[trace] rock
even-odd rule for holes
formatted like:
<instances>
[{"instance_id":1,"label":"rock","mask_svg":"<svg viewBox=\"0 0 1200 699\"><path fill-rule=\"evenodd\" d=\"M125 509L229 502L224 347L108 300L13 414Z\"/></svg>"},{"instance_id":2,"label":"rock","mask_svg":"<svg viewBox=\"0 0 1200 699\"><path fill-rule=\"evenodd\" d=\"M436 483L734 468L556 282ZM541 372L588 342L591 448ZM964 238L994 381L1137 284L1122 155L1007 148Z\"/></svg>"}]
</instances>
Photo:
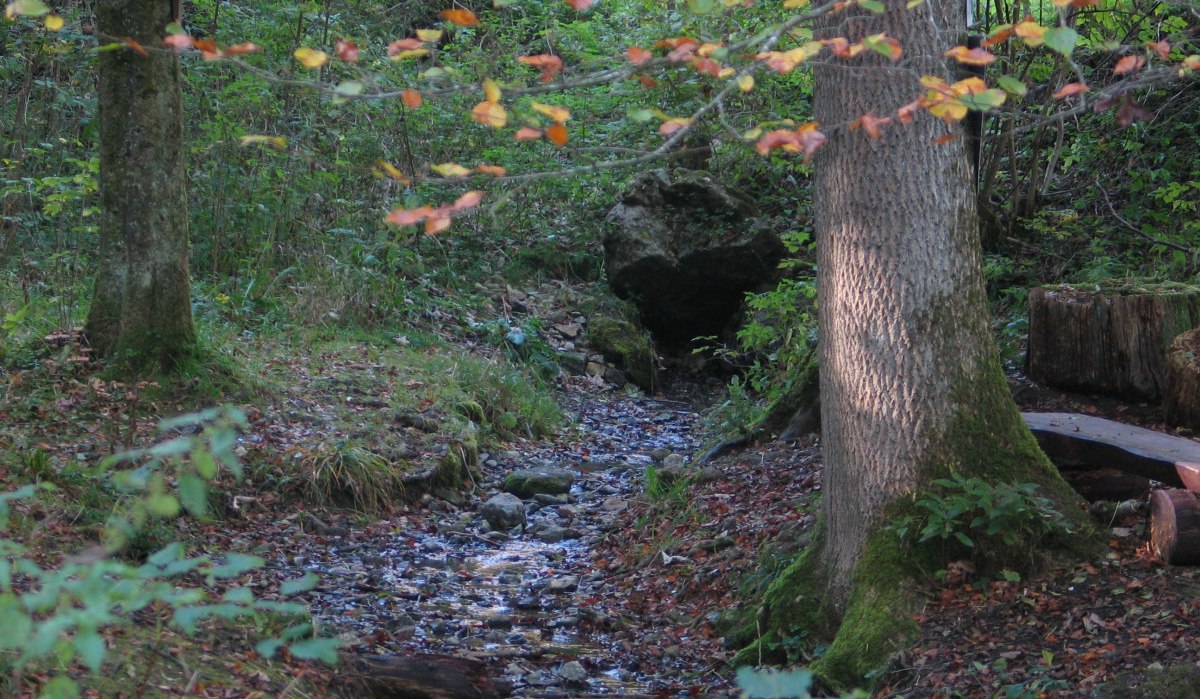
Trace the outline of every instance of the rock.
<instances>
[{"instance_id":1,"label":"rock","mask_svg":"<svg viewBox=\"0 0 1200 699\"><path fill-rule=\"evenodd\" d=\"M636 323L628 319L619 317L597 316L588 333L587 341L592 348L621 367L623 372L604 364L588 362L585 373L602 377L605 381L623 386L627 379L650 394L658 391L658 378L657 374L658 360L653 344L647 332Z\"/></svg>"},{"instance_id":2,"label":"rock","mask_svg":"<svg viewBox=\"0 0 1200 699\"><path fill-rule=\"evenodd\" d=\"M700 173L667 172L661 169L638 176L624 194L620 203L607 214L613 225L603 241L608 281L616 294L637 304L642 322L666 350L677 353L688 349L694 337L721 335L739 310L744 294L774 280L778 263L787 251L778 236L754 221L754 202Z\"/></svg>"},{"instance_id":3,"label":"rock","mask_svg":"<svg viewBox=\"0 0 1200 699\"><path fill-rule=\"evenodd\" d=\"M671 453L664 457L662 464L664 468L678 469L682 469L685 464L684 458L681 454L675 453Z\"/></svg>"},{"instance_id":4,"label":"rock","mask_svg":"<svg viewBox=\"0 0 1200 699\"><path fill-rule=\"evenodd\" d=\"M521 499L510 493L500 493L489 499L481 508L482 515L493 529L500 531L506 531L517 526L524 526L526 522L526 508Z\"/></svg>"},{"instance_id":5,"label":"rock","mask_svg":"<svg viewBox=\"0 0 1200 699\"><path fill-rule=\"evenodd\" d=\"M537 539L546 543L555 543L571 539L576 539L580 537L580 533L576 530L555 525L547 525L535 534Z\"/></svg>"},{"instance_id":6,"label":"rock","mask_svg":"<svg viewBox=\"0 0 1200 699\"><path fill-rule=\"evenodd\" d=\"M600 509L603 511L613 513L618 513L628 509L628 502L618 497L610 497L601 502Z\"/></svg>"},{"instance_id":7,"label":"rock","mask_svg":"<svg viewBox=\"0 0 1200 699\"><path fill-rule=\"evenodd\" d=\"M565 498L547 493L538 493L533 496L534 501L541 505L553 506L564 505L568 502Z\"/></svg>"},{"instance_id":8,"label":"rock","mask_svg":"<svg viewBox=\"0 0 1200 699\"><path fill-rule=\"evenodd\" d=\"M723 472L718 468L711 466L705 466L695 475L695 481L698 485L717 481L724 478Z\"/></svg>"},{"instance_id":9,"label":"rock","mask_svg":"<svg viewBox=\"0 0 1200 699\"><path fill-rule=\"evenodd\" d=\"M502 483L502 489L519 497L532 497L540 493L551 494L568 493L574 480L574 474L564 469L538 467L534 468L517 470L507 476Z\"/></svg>"},{"instance_id":10,"label":"rock","mask_svg":"<svg viewBox=\"0 0 1200 699\"><path fill-rule=\"evenodd\" d=\"M556 594L574 591L578 589L579 581L579 576L564 576L551 579L547 585L546 590L547 592Z\"/></svg>"},{"instance_id":11,"label":"rock","mask_svg":"<svg viewBox=\"0 0 1200 699\"><path fill-rule=\"evenodd\" d=\"M579 661L568 661L558 668L557 673L558 677L568 684L578 686L586 684L588 676L587 671Z\"/></svg>"}]
</instances>

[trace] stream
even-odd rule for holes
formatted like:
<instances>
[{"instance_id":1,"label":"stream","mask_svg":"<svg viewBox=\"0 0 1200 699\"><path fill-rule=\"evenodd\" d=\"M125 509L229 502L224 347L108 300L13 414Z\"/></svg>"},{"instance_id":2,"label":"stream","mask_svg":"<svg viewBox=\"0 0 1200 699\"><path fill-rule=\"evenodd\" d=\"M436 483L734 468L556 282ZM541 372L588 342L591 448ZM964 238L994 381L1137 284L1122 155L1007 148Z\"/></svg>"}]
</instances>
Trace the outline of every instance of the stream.
<instances>
[{"instance_id":1,"label":"stream","mask_svg":"<svg viewBox=\"0 0 1200 699\"><path fill-rule=\"evenodd\" d=\"M697 405L709 403L703 398L680 394L681 400L575 392L563 394L564 409L576 424L553 441L521 443L519 449L480 456L483 478L475 495L453 502L427 496L404 515L283 555L274 563L288 574L319 573L323 582L309 595L314 615L320 625L341 635L348 645L377 653L435 653L467 657L487 663L491 676L511 685L515 696L552 697L597 695L664 696L682 692L689 668L676 659L681 654L655 637L650 620L628 619L606 613L600 599L611 593L617 574L595 565L595 544L609 532L630 526L629 501L642 496L646 469L670 454L689 455L696 450ZM575 475L569 494L541 494L525 499L527 526L506 532L492 531L479 510L509 471L534 467L565 468Z\"/></svg>"}]
</instances>

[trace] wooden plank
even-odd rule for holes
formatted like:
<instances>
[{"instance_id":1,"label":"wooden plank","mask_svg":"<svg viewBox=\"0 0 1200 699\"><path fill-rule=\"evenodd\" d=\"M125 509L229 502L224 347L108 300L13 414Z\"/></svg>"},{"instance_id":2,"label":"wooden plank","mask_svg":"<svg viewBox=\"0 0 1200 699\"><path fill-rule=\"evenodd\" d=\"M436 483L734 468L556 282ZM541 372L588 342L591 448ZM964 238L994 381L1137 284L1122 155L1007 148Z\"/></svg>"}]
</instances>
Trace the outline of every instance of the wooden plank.
<instances>
[{"instance_id":1,"label":"wooden plank","mask_svg":"<svg viewBox=\"0 0 1200 699\"><path fill-rule=\"evenodd\" d=\"M1023 417L1043 450L1059 468L1081 467L1096 468L1110 467L1149 478L1174 487L1186 487L1178 464L1200 464L1200 442L1092 416L1068 413L1023 413ZM1200 492L1200 471L1192 486Z\"/></svg>"},{"instance_id":2,"label":"wooden plank","mask_svg":"<svg viewBox=\"0 0 1200 699\"><path fill-rule=\"evenodd\" d=\"M1151 547L1163 560L1172 565L1200 565L1200 501L1196 494L1181 490L1156 490L1151 493L1150 539Z\"/></svg>"},{"instance_id":3,"label":"wooden plank","mask_svg":"<svg viewBox=\"0 0 1200 699\"><path fill-rule=\"evenodd\" d=\"M1177 462L1176 467L1177 473L1186 488L1190 491L1196 493L1200 493L1200 463L1182 462Z\"/></svg>"}]
</instances>

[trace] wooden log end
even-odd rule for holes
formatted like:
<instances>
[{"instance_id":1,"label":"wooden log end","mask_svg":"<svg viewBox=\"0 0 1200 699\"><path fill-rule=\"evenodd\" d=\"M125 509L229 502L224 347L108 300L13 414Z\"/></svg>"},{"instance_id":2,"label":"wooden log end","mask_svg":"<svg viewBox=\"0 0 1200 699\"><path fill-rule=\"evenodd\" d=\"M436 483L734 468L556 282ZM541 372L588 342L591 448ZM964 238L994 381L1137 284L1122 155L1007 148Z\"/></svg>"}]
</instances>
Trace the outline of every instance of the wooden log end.
<instances>
[{"instance_id":1,"label":"wooden log end","mask_svg":"<svg viewBox=\"0 0 1200 699\"><path fill-rule=\"evenodd\" d=\"M1186 490L1162 489L1151 493L1150 539L1152 550L1170 565L1200 565L1200 497Z\"/></svg>"}]
</instances>

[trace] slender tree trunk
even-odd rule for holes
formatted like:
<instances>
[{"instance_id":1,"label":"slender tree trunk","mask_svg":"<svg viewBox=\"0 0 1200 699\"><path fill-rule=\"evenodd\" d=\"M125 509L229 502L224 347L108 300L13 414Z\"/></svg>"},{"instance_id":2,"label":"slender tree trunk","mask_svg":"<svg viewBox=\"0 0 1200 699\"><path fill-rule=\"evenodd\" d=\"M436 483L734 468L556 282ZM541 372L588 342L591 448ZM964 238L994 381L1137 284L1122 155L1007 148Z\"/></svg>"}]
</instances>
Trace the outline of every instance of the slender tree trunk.
<instances>
[{"instance_id":1,"label":"slender tree trunk","mask_svg":"<svg viewBox=\"0 0 1200 699\"><path fill-rule=\"evenodd\" d=\"M181 79L177 57L161 48L166 25L174 20L173 0L99 0L96 7L97 30L103 43L131 38L147 50L146 54L132 48L101 52L99 59L100 182L102 210L99 268L85 333L97 353L142 365L157 365L168 369L193 351L195 343L188 273L187 197L183 150Z\"/></svg>"}]
</instances>

